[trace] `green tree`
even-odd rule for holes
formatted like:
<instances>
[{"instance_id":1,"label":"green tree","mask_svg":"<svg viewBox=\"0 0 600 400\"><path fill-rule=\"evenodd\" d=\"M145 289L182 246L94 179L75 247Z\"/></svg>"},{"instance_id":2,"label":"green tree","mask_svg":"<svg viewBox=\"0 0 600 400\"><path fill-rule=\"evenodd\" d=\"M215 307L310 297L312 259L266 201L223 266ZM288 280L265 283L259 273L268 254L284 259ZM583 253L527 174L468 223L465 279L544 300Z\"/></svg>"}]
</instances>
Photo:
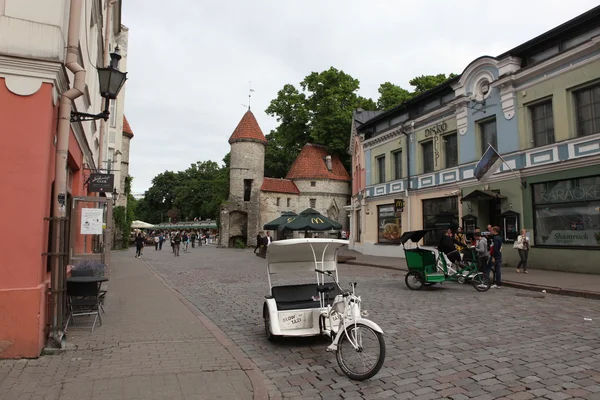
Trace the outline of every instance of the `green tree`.
<instances>
[{"instance_id":1,"label":"green tree","mask_svg":"<svg viewBox=\"0 0 600 400\"><path fill-rule=\"evenodd\" d=\"M343 71L333 67L321 72L313 72L304 78L300 85L301 90L290 84L284 86L266 110L267 114L276 118L280 125L267 136L268 143L266 151L265 176L284 177L302 147L309 142L325 145L332 154L338 154L348 168L349 158L346 153L348 133L353 111L358 107L368 110L376 110L376 104L371 100L358 95L359 81Z\"/></svg>"},{"instance_id":2,"label":"green tree","mask_svg":"<svg viewBox=\"0 0 600 400\"><path fill-rule=\"evenodd\" d=\"M425 92L435 87L456 76L456 74L452 73L448 76L444 74L430 75L422 75L414 78L409 81L409 84L415 88L414 95L417 95Z\"/></svg>"},{"instance_id":3,"label":"green tree","mask_svg":"<svg viewBox=\"0 0 600 400\"><path fill-rule=\"evenodd\" d=\"M379 98L377 102L377 108L380 110L387 110L392 108L408 100L413 97L413 94L407 90L400 87L389 82L384 82L386 83L381 84L378 90L379 94Z\"/></svg>"}]
</instances>

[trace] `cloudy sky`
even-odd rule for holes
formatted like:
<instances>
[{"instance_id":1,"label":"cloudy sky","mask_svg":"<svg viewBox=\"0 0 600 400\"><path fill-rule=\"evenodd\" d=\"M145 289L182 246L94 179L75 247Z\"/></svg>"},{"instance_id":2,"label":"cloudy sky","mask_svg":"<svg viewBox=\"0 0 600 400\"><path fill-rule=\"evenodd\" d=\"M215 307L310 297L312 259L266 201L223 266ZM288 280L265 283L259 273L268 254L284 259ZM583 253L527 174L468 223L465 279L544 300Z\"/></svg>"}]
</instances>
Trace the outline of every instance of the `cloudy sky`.
<instances>
[{"instance_id":1,"label":"cloudy sky","mask_svg":"<svg viewBox=\"0 0 600 400\"><path fill-rule=\"evenodd\" d=\"M265 135L278 124L263 111L285 83L297 84L312 71L323 71L333 65L361 81L360 95L376 100L378 86L387 80L409 89L408 80L420 74L459 73L474 59L483 55L495 56L556 26L596 6L598 0L504 0L500 3L477 0L220 0L124 0L122 22L130 28L128 59L128 77L125 111L135 135L131 147L130 172L134 178L133 193L142 193L150 187L152 178L165 170L181 170L198 161L220 161L229 150L228 139L248 105L248 85L252 81L252 109Z\"/></svg>"}]
</instances>

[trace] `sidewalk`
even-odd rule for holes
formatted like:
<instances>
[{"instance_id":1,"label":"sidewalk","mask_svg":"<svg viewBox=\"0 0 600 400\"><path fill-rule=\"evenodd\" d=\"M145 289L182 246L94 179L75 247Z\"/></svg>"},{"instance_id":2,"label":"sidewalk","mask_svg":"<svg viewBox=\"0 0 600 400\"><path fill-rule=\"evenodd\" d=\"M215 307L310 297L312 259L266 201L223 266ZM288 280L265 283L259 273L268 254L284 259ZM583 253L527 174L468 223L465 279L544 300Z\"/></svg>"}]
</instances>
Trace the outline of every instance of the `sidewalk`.
<instances>
[{"instance_id":1,"label":"sidewalk","mask_svg":"<svg viewBox=\"0 0 600 400\"><path fill-rule=\"evenodd\" d=\"M502 269L502 282L505 286L534 291L539 291L546 290L547 293L594 299L600 299L600 275L581 274L537 269L529 270L530 274L517 273L515 268L505 268ZM355 251L344 248L339 252L340 256L351 257L355 257L355 259L346 261L347 264L368 266L405 271L409 271L404 258L370 256L359 253Z\"/></svg>"},{"instance_id":2,"label":"sidewalk","mask_svg":"<svg viewBox=\"0 0 600 400\"><path fill-rule=\"evenodd\" d=\"M257 368L203 315L171 289L140 260L133 257L131 252L115 252L103 318L103 325L90 332L92 318L79 318L76 325L70 326L67 334L68 350L30 360L0 360L0 398L4 400L36 398L58 400L184 399L251 399L266 398L266 389Z\"/></svg>"}]
</instances>

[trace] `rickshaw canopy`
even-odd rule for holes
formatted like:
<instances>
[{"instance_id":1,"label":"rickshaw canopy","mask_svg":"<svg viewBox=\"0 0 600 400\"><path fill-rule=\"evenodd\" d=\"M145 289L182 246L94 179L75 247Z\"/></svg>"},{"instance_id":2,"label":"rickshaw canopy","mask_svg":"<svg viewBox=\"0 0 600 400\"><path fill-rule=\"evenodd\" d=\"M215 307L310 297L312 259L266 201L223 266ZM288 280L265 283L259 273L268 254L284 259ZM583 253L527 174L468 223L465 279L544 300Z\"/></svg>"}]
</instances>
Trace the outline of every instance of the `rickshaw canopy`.
<instances>
[{"instance_id":1,"label":"rickshaw canopy","mask_svg":"<svg viewBox=\"0 0 600 400\"><path fill-rule=\"evenodd\" d=\"M337 251L343 246L349 243L345 240L320 238L302 238L300 239L291 239L271 242L267 250L268 272L271 273L313 271L317 269L325 271L337 271Z\"/></svg>"},{"instance_id":2,"label":"rickshaw canopy","mask_svg":"<svg viewBox=\"0 0 600 400\"><path fill-rule=\"evenodd\" d=\"M421 230L404 232L400 238L400 241L403 245L410 240L415 243L418 243L427 233L431 231L431 229L424 229L426 230Z\"/></svg>"}]
</instances>

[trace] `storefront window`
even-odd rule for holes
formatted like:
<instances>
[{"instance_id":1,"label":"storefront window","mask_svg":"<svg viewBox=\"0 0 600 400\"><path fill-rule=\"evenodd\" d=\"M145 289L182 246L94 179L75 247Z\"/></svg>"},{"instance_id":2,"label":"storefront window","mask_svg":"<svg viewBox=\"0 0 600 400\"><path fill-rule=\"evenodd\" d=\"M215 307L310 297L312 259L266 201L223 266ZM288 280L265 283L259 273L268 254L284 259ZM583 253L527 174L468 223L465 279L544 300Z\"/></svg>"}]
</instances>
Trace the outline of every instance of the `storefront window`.
<instances>
[{"instance_id":1,"label":"storefront window","mask_svg":"<svg viewBox=\"0 0 600 400\"><path fill-rule=\"evenodd\" d=\"M449 228L455 229L459 226L458 211L458 198L455 196L440 198L423 200L423 225L424 229L432 229L433 231L425 235L424 240L425 244L430 245L437 245L441 237L443 231Z\"/></svg>"},{"instance_id":2,"label":"storefront window","mask_svg":"<svg viewBox=\"0 0 600 400\"><path fill-rule=\"evenodd\" d=\"M565 247L600 248L600 176L589 177L543 183L533 185L535 226L535 244L540 246Z\"/></svg>"},{"instance_id":3,"label":"storefront window","mask_svg":"<svg viewBox=\"0 0 600 400\"><path fill-rule=\"evenodd\" d=\"M387 244L400 244L399 239L402 233L401 217L395 217L394 204L386 205L378 206L378 243Z\"/></svg>"}]
</instances>

